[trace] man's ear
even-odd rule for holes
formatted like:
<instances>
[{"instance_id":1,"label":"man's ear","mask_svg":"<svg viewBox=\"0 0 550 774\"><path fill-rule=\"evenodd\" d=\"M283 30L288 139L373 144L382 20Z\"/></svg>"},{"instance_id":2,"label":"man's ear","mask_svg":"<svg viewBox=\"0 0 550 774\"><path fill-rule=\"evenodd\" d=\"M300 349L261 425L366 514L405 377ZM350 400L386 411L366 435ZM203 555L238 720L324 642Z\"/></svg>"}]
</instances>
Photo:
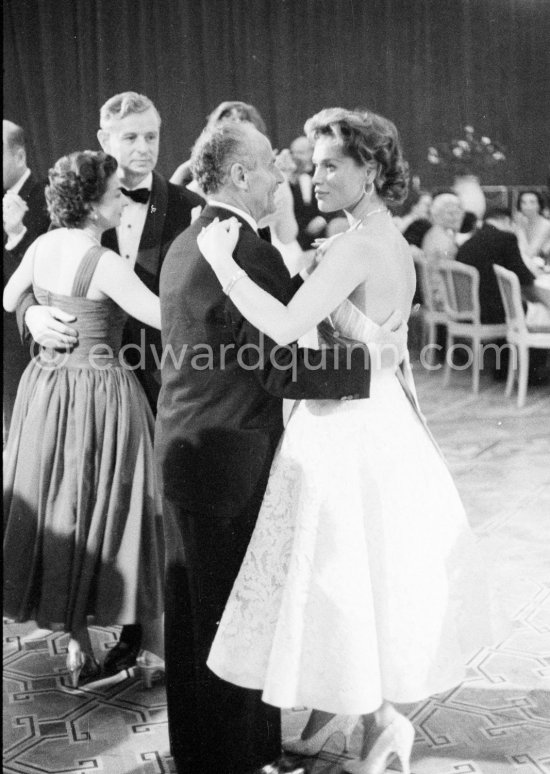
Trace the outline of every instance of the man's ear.
<instances>
[{"instance_id":1,"label":"man's ear","mask_svg":"<svg viewBox=\"0 0 550 774\"><path fill-rule=\"evenodd\" d=\"M101 147L105 153L110 153L110 137L109 132L100 128L97 133L97 137Z\"/></svg>"},{"instance_id":2,"label":"man's ear","mask_svg":"<svg viewBox=\"0 0 550 774\"><path fill-rule=\"evenodd\" d=\"M232 182L235 186L241 190L248 190L248 176L247 171L243 164L236 162L231 166L230 173L230 178Z\"/></svg>"}]
</instances>

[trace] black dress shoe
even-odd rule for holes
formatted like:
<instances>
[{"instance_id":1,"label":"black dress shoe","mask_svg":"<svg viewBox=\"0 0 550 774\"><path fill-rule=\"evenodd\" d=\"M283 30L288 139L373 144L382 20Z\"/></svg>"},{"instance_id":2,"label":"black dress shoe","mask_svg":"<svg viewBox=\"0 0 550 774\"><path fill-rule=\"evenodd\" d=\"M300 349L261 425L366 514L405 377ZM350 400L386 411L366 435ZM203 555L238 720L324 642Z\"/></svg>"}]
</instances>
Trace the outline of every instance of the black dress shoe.
<instances>
[{"instance_id":1,"label":"black dress shoe","mask_svg":"<svg viewBox=\"0 0 550 774\"><path fill-rule=\"evenodd\" d=\"M137 657L140 651L140 643L128 643L119 641L107 654L103 663L103 670L106 675L112 675L135 666Z\"/></svg>"},{"instance_id":2,"label":"black dress shoe","mask_svg":"<svg viewBox=\"0 0 550 774\"><path fill-rule=\"evenodd\" d=\"M306 768L301 764L294 762L283 756L273 763L265 765L260 768L255 770L252 774L306 774Z\"/></svg>"}]
</instances>

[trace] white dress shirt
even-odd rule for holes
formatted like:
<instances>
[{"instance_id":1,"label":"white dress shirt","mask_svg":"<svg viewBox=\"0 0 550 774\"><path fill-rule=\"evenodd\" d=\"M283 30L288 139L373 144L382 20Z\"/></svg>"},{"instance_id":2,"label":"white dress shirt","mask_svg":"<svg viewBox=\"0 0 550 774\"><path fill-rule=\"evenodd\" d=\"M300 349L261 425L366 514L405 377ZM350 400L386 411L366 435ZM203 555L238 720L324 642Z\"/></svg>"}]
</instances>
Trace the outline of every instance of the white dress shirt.
<instances>
[{"instance_id":1,"label":"white dress shirt","mask_svg":"<svg viewBox=\"0 0 550 774\"><path fill-rule=\"evenodd\" d=\"M303 173L299 175L298 181L302 197L303 202L306 204L310 204L312 200L312 191L313 187L312 178L309 173Z\"/></svg>"},{"instance_id":2,"label":"white dress shirt","mask_svg":"<svg viewBox=\"0 0 550 774\"><path fill-rule=\"evenodd\" d=\"M127 205L123 208L120 225L116 229L120 255L128 261L133 268L136 261L140 243L148 212L150 202L142 204L127 197ZM145 188L152 189L153 175L150 173L136 188Z\"/></svg>"}]
</instances>

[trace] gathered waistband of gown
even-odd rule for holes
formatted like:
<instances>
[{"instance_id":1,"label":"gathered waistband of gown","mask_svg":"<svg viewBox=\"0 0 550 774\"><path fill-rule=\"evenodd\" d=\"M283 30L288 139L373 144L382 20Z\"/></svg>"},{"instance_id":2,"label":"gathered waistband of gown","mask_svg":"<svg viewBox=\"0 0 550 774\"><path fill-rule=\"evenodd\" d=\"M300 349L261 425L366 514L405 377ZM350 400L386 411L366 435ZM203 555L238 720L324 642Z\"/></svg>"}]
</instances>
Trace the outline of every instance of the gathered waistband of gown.
<instances>
[{"instance_id":1,"label":"gathered waistband of gown","mask_svg":"<svg viewBox=\"0 0 550 774\"><path fill-rule=\"evenodd\" d=\"M113 368L118 368L128 370L133 370L125 361L111 350L107 352L101 350L101 345L99 345L97 351L90 350L84 351L75 350L71 352L65 351L60 351L50 348L41 347L39 353L32 359L37 366L45 370L53 370L59 368L88 368L100 371Z\"/></svg>"}]
</instances>

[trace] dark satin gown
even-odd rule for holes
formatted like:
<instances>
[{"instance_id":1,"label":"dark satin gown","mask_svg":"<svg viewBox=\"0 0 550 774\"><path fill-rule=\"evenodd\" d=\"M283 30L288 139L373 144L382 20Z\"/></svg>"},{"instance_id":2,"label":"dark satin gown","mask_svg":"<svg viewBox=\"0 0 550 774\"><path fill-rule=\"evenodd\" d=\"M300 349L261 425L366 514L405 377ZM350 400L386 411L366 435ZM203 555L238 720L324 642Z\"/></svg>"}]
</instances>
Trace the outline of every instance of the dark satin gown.
<instances>
[{"instance_id":1,"label":"dark satin gown","mask_svg":"<svg viewBox=\"0 0 550 774\"><path fill-rule=\"evenodd\" d=\"M17 620L37 620L41 625L60 624L67 630L90 614L98 625L131 623L162 614L161 586L163 554L160 507L155 489L152 441L154 420L144 393L133 372L122 366L118 356L126 314L110 299L98 301L84 298L103 248L97 246L81 260L71 296L53 294L35 286L34 292L40 304L52 304L78 317L79 345L69 354L43 350L26 368L19 385L9 438L4 457L4 613Z\"/></svg>"}]
</instances>

